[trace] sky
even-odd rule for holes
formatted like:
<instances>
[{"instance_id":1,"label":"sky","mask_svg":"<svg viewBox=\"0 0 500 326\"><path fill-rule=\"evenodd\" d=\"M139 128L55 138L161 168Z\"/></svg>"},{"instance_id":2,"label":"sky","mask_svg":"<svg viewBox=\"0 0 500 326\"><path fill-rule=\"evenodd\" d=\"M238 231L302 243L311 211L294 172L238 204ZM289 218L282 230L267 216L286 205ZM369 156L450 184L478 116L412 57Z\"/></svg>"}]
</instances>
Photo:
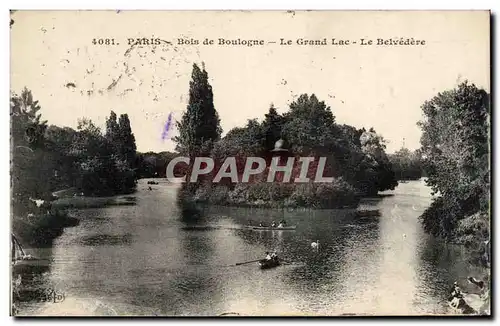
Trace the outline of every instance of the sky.
<instances>
[{"instance_id":1,"label":"sky","mask_svg":"<svg viewBox=\"0 0 500 326\"><path fill-rule=\"evenodd\" d=\"M179 121L186 108L193 62L206 67L214 94L214 104L219 114L224 132L246 124L247 119L263 118L272 102L280 113L286 112L290 103L302 93L314 94L330 107L338 123L367 128L374 127L387 141L387 152L394 152L404 145L411 150L418 149L421 132L416 123L422 119L420 106L439 92L453 88L466 79L489 91L490 85L489 11L441 11L390 12L384 11L242 12L94 11L16 11L11 16L14 22L11 28L11 91L18 93L26 86L41 105L42 117L52 125L76 127L78 118L87 117L102 127L111 110L129 115L138 150L142 152L174 150L175 145L171 139L161 139L170 112ZM375 40L402 37L425 41L425 46L365 46L360 44L360 38ZM358 41L349 45L298 45L295 40L300 39L333 39ZM219 38L227 39L264 40L264 46L217 46ZM159 45L130 46L127 38L162 39ZM215 45L200 45L178 44L179 37L185 40L197 39L202 43L205 38L214 39ZM114 39L115 45L92 44L100 38ZM280 38L292 40L292 45L280 45Z\"/></svg>"}]
</instances>

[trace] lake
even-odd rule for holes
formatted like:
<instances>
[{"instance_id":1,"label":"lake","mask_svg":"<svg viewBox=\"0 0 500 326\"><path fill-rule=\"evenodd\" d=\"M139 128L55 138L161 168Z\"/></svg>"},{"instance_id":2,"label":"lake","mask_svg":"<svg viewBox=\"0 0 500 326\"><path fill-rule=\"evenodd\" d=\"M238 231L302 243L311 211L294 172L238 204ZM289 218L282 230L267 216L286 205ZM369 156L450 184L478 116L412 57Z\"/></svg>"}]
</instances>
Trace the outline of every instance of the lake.
<instances>
[{"instance_id":1,"label":"lake","mask_svg":"<svg viewBox=\"0 0 500 326\"><path fill-rule=\"evenodd\" d=\"M33 289L54 289L65 294L65 301L42 303L26 300L19 305L19 315L154 315L213 316L229 313L244 315L341 315L345 314L412 315L450 313L446 300L451 286L455 280L480 273L479 268L468 263L464 248L445 244L424 233L418 218L431 201L431 192L422 180L400 184L394 191L383 192L378 198L363 199L359 209L379 210L380 217L356 217L353 210L264 209L212 207L195 216L182 216L175 202L178 187L159 179L150 191L145 180L140 180L136 195L137 205L78 210L71 213L82 221L78 226L66 229L49 250L32 248L27 251L47 260L47 266L36 275L23 277L23 286ZM234 266L238 263L264 258L267 250L276 250L288 263L273 269L260 270L256 262ZM251 223L278 221L284 217L290 225L297 225L295 231L258 231L244 228ZM318 239L320 248L313 250L310 244Z\"/></svg>"}]
</instances>

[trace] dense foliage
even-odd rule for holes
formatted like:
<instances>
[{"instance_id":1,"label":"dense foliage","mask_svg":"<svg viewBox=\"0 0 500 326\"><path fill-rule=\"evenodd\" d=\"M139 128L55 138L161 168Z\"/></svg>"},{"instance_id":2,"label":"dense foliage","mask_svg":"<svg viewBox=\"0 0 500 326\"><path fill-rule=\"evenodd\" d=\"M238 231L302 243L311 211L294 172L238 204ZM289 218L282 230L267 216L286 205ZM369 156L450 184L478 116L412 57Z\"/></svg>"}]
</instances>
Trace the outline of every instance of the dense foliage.
<instances>
[{"instance_id":1,"label":"dense foliage","mask_svg":"<svg viewBox=\"0 0 500 326\"><path fill-rule=\"evenodd\" d=\"M40 107L37 101L34 100L31 93L25 88L20 96L14 94L11 98L10 104L11 114L11 174L12 198L14 211L21 211L25 207L31 206L29 198L46 198L50 193L50 180L52 172L52 163L50 159L50 152L46 143L44 135L47 129L47 121L42 121L39 113ZM48 162L45 164L39 164L42 162Z\"/></svg>"},{"instance_id":2,"label":"dense foliage","mask_svg":"<svg viewBox=\"0 0 500 326\"><path fill-rule=\"evenodd\" d=\"M490 170L489 155L490 151L489 136L489 124L490 108L489 95L483 90L465 81L455 89L440 93L422 105L425 120L418 123L422 129L421 150L429 183L437 197L423 215L422 220L427 231L433 234L447 239L469 244L479 243L489 238Z\"/></svg>"},{"instance_id":3,"label":"dense foliage","mask_svg":"<svg viewBox=\"0 0 500 326\"><path fill-rule=\"evenodd\" d=\"M214 142L219 140L222 132L220 125L220 120L214 106L212 88L208 81L208 75L204 68L202 70L194 63L189 89L189 101L186 112L183 116L181 121L177 123L177 125L180 135L174 138L177 143L176 150L182 154L190 154L207 152L203 149L203 145L208 142Z\"/></svg>"},{"instance_id":4,"label":"dense foliage","mask_svg":"<svg viewBox=\"0 0 500 326\"><path fill-rule=\"evenodd\" d=\"M122 114L117 123L115 114L112 110L110 116L106 122L106 131L105 135L91 120L85 119L79 120L77 132L66 156L71 160L76 171L76 178L74 178L74 186L86 195L110 195L128 193L135 191L136 181L135 167L136 163L136 150L135 139L131 131L129 120L127 114Z\"/></svg>"},{"instance_id":5,"label":"dense foliage","mask_svg":"<svg viewBox=\"0 0 500 326\"><path fill-rule=\"evenodd\" d=\"M169 162L174 158L180 154L166 151L164 152L156 153L152 152L142 153L137 153L137 178L166 178L166 168Z\"/></svg>"},{"instance_id":6,"label":"dense foliage","mask_svg":"<svg viewBox=\"0 0 500 326\"><path fill-rule=\"evenodd\" d=\"M413 152L406 148L402 148L393 154L389 154L388 157L392 164L395 175L398 180L418 180L424 176L423 164L421 154L418 150Z\"/></svg>"},{"instance_id":7,"label":"dense foliage","mask_svg":"<svg viewBox=\"0 0 500 326\"><path fill-rule=\"evenodd\" d=\"M368 130L355 128L351 126L337 124L331 109L314 95L303 94L290 104L289 110L284 114L279 114L273 104L261 121L257 119L248 120L246 126L233 128L221 140L217 131L218 121L217 114L212 103L203 102L209 113L201 114L201 105L196 105L205 88L205 82L199 82L200 76L207 78L206 72L201 73L196 64L193 69L193 80L190 84L190 103L178 127L181 136L176 139L180 151L192 157L200 153L215 159L215 170L196 185L185 185L180 194L181 200L226 204L250 205L277 205L323 207L338 207L355 205L361 196L374 195L379 191L394 189L397 183L391 164L385 152L385 140L372 129ZM324 176L333 177L335 182L327 185L315 184L306 184L266 183L268 170L252 178L249 184L234 184L227 178L216 184L211 182L216 173L226 158L235 157L239 175L241 178L247 157L263 157L268 163L276 153L271 152L278 140L282 140L284 148L288 149L287 156L317 158L309 170L308 178L315 176L319 156L327 158ZM297 158L292 174L292 180L300 174L300 165ZM210 87L208 101L214 98ZM208 129L204 132L205 124Z\"/></svg>"},{"instance_id":8,"label":"dense foliage","mask_svg":"<svg viewBox=\"0 0 500 326\"><path fill-rule=\"evenodd\" d=\"M52 192L66 188L75 188L77 192L82 192L87 195L111 195L135 191L136 181L136 146L127 114L122 114L117 123L116 114L112 112L106 123L107 129L105 134L88 119L80 119L77 130L66 127L48 126L46 121L41 120L40 105L33 98L31 91L25 88L20 95L11 94L11 173L13 228L16 233L37 232L36 238L44 239L44 233L51 232L61 220L61 213L53 210L50 203L53 198ZM35 200L44 200L43 204L37 205ZM27 237L33 239L33 233Z\"/></svg>"}]
</instances>

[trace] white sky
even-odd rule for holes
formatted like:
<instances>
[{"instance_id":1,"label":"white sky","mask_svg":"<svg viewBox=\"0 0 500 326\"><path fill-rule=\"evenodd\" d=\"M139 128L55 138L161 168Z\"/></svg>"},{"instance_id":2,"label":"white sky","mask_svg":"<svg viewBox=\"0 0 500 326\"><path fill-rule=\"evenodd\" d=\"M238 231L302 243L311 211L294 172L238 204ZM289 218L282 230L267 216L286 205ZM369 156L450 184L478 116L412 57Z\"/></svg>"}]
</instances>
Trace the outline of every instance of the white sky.
<instances>
[{"instance_id":1,"label":"white sky","mask_svg":"<svg viewBox=\"0 0 500 326\"><path fill-rule=\"evenodd\" d=\"M294 98L302 93L314 93L331 107L338 123L346 123L358 127L373 127L387 139L389 152L400 149L404 137L410 150L419 147L420 130L415 124L421 117L420 105L439 92L456 86L458 82L468 79L489 91L489 12L260 12L191 12L141 11L73 12L65 11L23 12L17 11L12 16L15 22L11 30L11 90L18 92L26 85L40 102L43 116L51 124L75 127L78 118L85 116L102 125L111 109L118 113L128 113L139 151L161 151L174 149L173 141L161 139L164 124L170 111L179 119L186 106L192 63L204 61L214 90L214 101L225 132L236 126L243 126L249 118L262 118L272 101L281 113ZM262 47L177 46L176 39L181 36L192 38L226 38L261 39L279 42L279 38L344 39L407 37L426 40L426 46L420 47L307 46L268 44ZM128 37L157 37L175 44L134 48L126 54ZM111 46L92 45L92 39L100 37L114 38L121 45ZM74 83L76 88L66 87L66 83ZM115 87L108 87L117 80Z\"/></svg>"}]
</instances>

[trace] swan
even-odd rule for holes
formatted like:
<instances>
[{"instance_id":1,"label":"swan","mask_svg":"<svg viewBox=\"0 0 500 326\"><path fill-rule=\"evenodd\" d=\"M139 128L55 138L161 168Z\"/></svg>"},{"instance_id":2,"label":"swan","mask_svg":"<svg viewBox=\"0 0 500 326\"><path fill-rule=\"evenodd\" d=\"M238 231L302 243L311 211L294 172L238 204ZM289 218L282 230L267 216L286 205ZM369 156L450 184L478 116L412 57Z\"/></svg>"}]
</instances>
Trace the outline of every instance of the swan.
<instances>
[{"instance_id":1,"label":"swan","mask_svg":"<svg viewBox=\"0 0 500 326\"><path fill-rule=\"evenodd\" d=\"M39 207L44 204L45 201L40 199L34 199L30 197L29 198L30 200L34 202L35 202L36 206Z\"/></svg>"},{"instance_id":2,"label":"swan","mask_svg":"<svg viewBox=\"0 0 500 326\"><path fill-rule=\"evenodd\" d=\"M317 242L313 242L312 241L311 246L313 249L317 249L319 246L319 240L315 241Z\"/></svg>"}]
</instances>

